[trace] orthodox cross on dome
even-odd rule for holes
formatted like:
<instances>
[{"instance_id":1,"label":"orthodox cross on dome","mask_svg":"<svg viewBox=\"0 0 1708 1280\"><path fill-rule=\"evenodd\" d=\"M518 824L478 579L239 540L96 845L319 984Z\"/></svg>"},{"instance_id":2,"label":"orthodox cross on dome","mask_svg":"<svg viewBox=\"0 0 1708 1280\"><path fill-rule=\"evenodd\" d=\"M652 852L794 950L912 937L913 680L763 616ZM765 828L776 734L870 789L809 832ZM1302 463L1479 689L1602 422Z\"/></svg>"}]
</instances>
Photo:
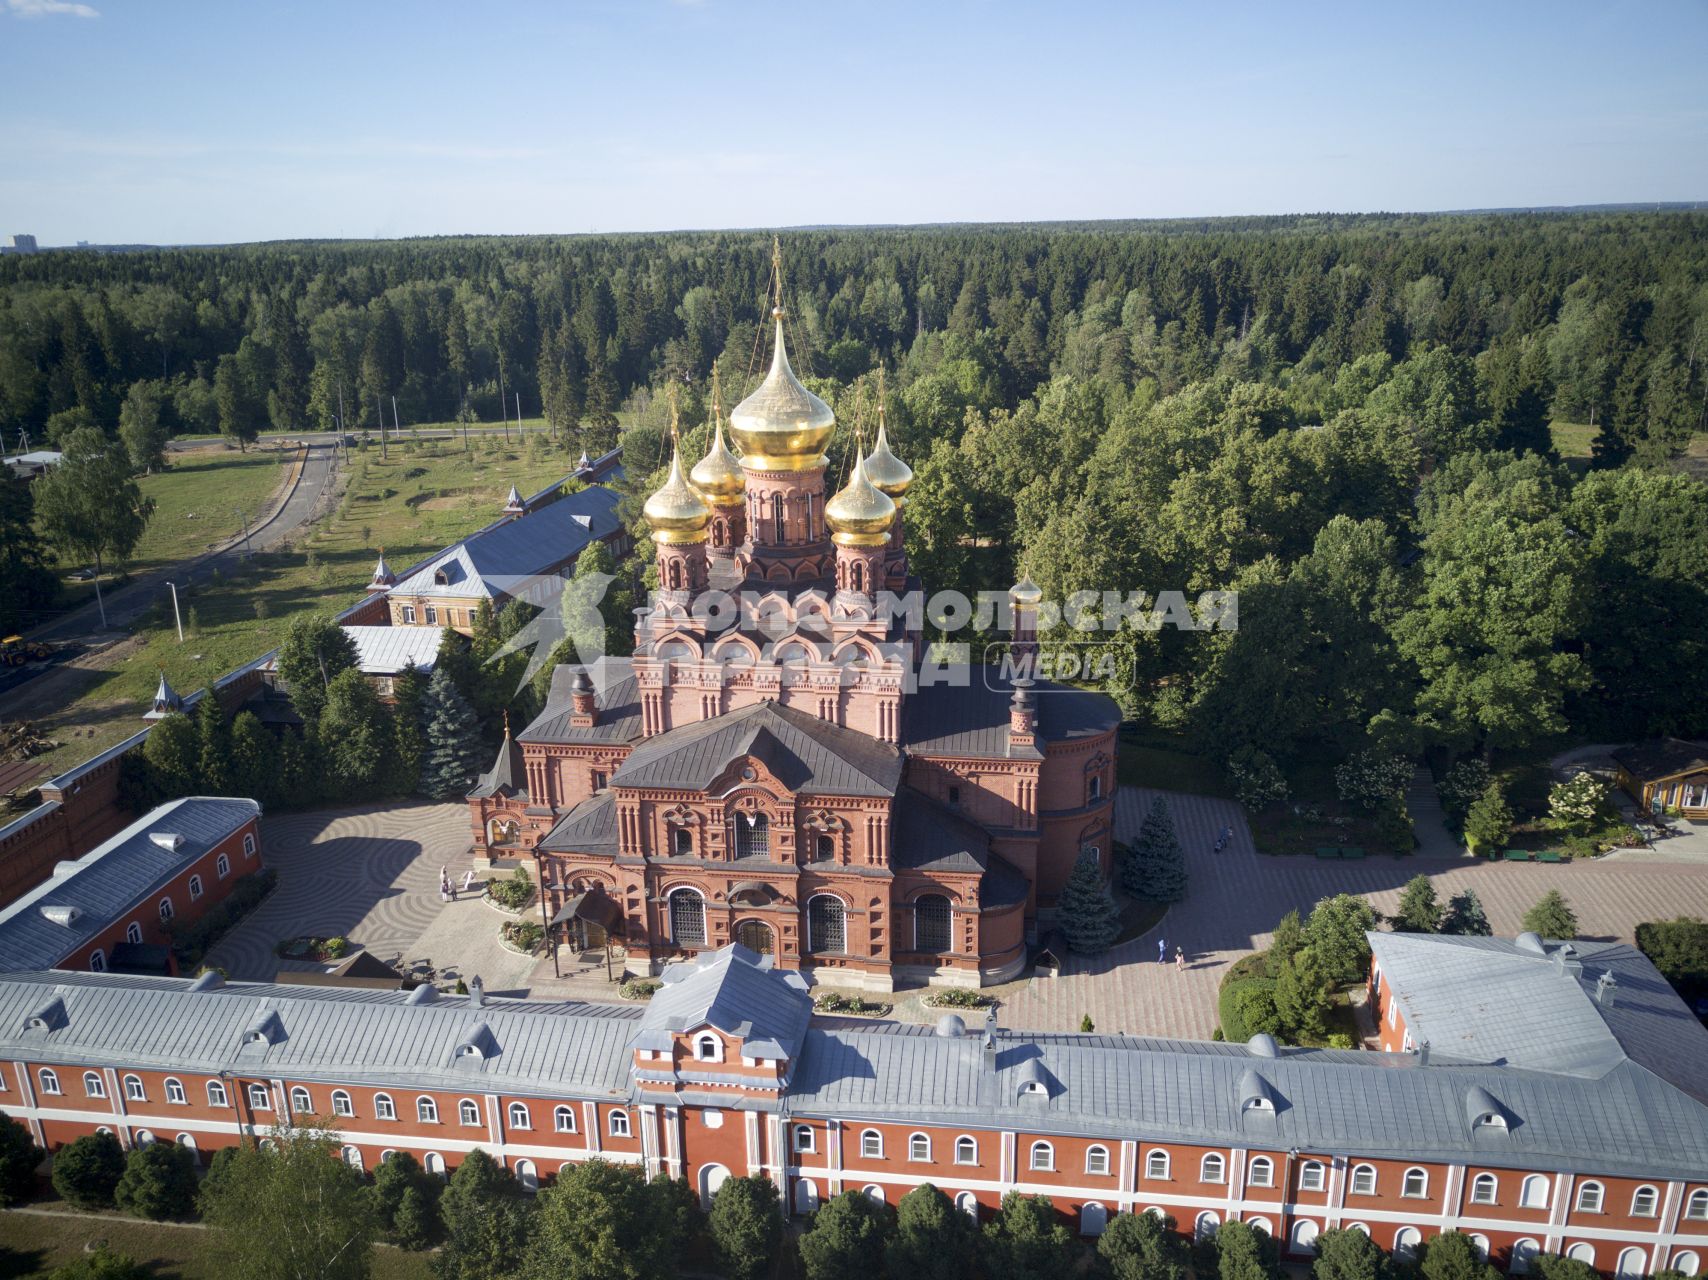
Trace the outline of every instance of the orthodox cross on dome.
<instances>
[{"instance_id":1,"label":"orthodox cross on dome","mask_svg":"<svg viewBox=\"0 0 1708 1280\"><path fill-rule=\"evenodd\" d=\"M782 290L783 286L782 261L780 246L780 237L774 234L772 256L774 311L775 315L781 316L783 312Z\"/></svg>"}]
</instances>

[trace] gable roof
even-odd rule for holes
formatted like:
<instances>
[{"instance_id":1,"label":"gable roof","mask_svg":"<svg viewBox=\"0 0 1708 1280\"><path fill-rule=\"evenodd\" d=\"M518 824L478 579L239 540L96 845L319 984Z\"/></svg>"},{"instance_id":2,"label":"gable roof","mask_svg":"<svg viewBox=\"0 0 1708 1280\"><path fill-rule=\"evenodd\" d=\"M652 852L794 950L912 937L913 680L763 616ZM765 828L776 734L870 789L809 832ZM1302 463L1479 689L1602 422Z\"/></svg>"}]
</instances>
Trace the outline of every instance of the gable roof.
<instances>
[{"instance_id":1,"label":"gable roof","mask_svg":"<svg viewBox=\"0 0 1708 1280\"><path fill-rule=\"evenodd\" d=\"M603 657L588 668L579 665L561 664L554 668L545 709L518 736L519 743L573 743L577 742L628 743L640 736L642 717L638 686L630 657ZM595 687L596 724L586 727L572 726L573 696L570 686L575 676L586 669Z\"/></svg>"},{"instance_id":2,"label":"gable roof","mask_svg":"<svg viewBox=\"0 0 1708 1280\"><path fill-rule=\"evenodd\" d=\"M1545 942L1530 934L1517 939L1372 932L1366 936L1414 1040L1456 1058L1493 1062L1591 1080L1603 1078L1629 1061L1703 1101L1708 1101L1708 1032L1644 955L1626 943ZM1610 1000L1597 996L1604 972L1614 979Z\"/></svg>"},{"instance_id":3,"label":"gable roof","mask_svg":"<svg viewBox=\"0 0 1708 1280\"><path fill-rule=\"evenodd\" d=\"M60 862L50 878L0 910L0 970L48 969L150 897L153 892L261 812L254 800L220 797L186 797L163 804L74 861ZM176 847L166 836L178 837Z\"/></svg>"},{"instance_id":4,"label":"gable roof","mask_svg":"<svg viewBox=\"0 0 1708 1280\"><path fill-rule=\"evenodd\" d=\"M614 793L605 790L580 803L554 825L536 847L548 851L588 853L615 856L619 853Z\"/></svg>"},{"instance_id":5,"label":"gable roof","mask_svg":"<svg viewBox=\"0 0 1708 1280\"><path fill-rule=\"evenodd\" d=\"M440 629L429 627L374 625L346 625L341 628L356 645L358 669L368 675L393 675L401 673L412 664L424 675L430 675L435 665L438 650L443 634Z\"/></svg>"},{"instance_id":6,"label":"gable roof","mask_svg":"<svg viewBox=\"0 0 1708 1280\"><path fill-rule=\"evenodd\" d=\"M1010 748L1008 732L1012 689L998 682L993 669L968 667L968 684L923 684L908 694L903 707L902 744L910 755L962 758L1035 759L1042 754L1035 748ZM1058 741L1107 732L1120 724L1119 706L1106 695L1040 679L1033 686L1039 740Z\"/></svg>"},{"instance_id":7,"label":"gable roof","mask_svg":"<svg viewBox=\"0 0 1708 1280\"><path fill-rule=\"evenodd\" d=\"M730 944L707 956L667 967L663 974L664 987L650 1000L635 1042L635 1048L669 1048L673 1035L708 1025L742 1040L744 1056L796 1059L813 1009L804 977L797 972L774 970L770 957L762 957L740 944Z\"/></svg>"},{"instance_id":8,"label":"gable roof","mask_svg":"<svg viewBox=\"0 0 1708 1280\"><path fill-rule=\"evenodd\" d=\"M489 527L451 547L389 588L389 595L482 598L522 595L532 579L553 572L592 542L610 536L622 526L617 514L618 494L604 486L592 485L515 518Z\"/></svg>"},{"instance_id":9,"label":"gable roof","mask_svg":"<svg viewBox=\"0 0 1708 1280\"><path fill-rule=\"evenodd\" d=\"M612 786L657 787L702 791L712 784L734 759L750 755L762 761L788 790L797 794L893 796L902 774L902 756L896 747L793 708L767 701L650 737L638 745L611 777Z\"/></svg>"},{"instance_id":10,"label":"gable roof","mask_svg":"<svg viewBox=\"0 0 1708 1280\"><path fill-rule=\"evenodd\" d=\"M1668 737L1632 745L1613 752L1612 759L1639 781L1653 781L1688 773L1708 770L1708 744Z\"/></svg>"}]
</instances>

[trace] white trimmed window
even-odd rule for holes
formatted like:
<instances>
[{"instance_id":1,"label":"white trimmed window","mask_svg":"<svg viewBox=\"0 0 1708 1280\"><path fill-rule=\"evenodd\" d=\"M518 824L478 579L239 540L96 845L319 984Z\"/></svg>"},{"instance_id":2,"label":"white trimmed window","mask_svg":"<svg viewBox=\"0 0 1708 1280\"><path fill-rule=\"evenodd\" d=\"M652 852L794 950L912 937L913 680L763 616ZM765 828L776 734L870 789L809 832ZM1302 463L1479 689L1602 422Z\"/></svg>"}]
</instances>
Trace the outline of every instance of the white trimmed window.
<instances>
[{"instance_id":1,"label":"white trimmed window","mask_svg":"<svg viewBox=\"0 0 1708 1280\"><path fill-rule=\"evenodd\" d=\"M300 1086L292 1087L290 1095L292 1110L300 1114L312 1112L313 1108L311 1095L307 1089Z\"/></svg>"},{"instance_id":2,"label":"white trimmed window","mask_svg":"<svg viewBox=\"0 0 1708 1280\"><path fill-rule=\"evenodd\" d=\"M247 833L243 839L243 850L245 858L251 858L255 855L257 847L255 836L251 833Z\"/></svg>"},{"instance_id":3,"label":"white trimmed window","mask_svg":"<svg viewBox=\"0 0 1708 1280\"><path fill-rule=\"evenodd\" d=\"M133 944L141 944L143 940L142 930L140 925L137 921L132 921L127 925L126 934L126 941Z\"/></svg>"},{"instance_id":4,"label":"white trimmed window","mask_svg":"<svg viewBox=\"0 0 1708 1280\"><path fill-rule=\"evenodd\" d=\"M695 1038L694 1045L694 1057L700 1061L718 1062L722 1061L722 1043L717 1035L710 1033L703 1033Z\"/></svg>"},{"instance_id":5,"label":"white trimmed window","mask_svg":"<svg viewBox=\"0 0 1708 1280\"><path fill-rule=\"evenodd\" d=\"M86 1097L93 1099L104 1099L106 1095L104 1082L96 1072L86 1072L83 1078L83 1086Z\"/></svg>"},{"instance_id":6,"label":"white trimmed window","mask_svg":"<svg viewBox=\"0 0 1708 1280\"><path fill-rule=\"evenodd\" d=\"M560 1105L554 1108L554 1131L561 1133L576 1133L576 1126L573 1107Z\"/></svg>"},{"instance_id":7,"label":"white trimmed window","mask_svg":"<svg viewBox=\"0 0 1708 1280\"><path fill-rule=\"evenodd\" d=\"M384 1121L396 1121L396 1115L394 1100L386 1093L377 1093L374 1098L374 1110L376 1119Z\"/></svg>"},{"instance_id":8,"label":"white trimmed window","mask_svg":"<svg viewBox=\"0 0 1708 1280\"><path fill-rule=\"evenodd\" d=\"M480 1122L480 1110L478 1104L470 1099L464 1099L459 1102L459 1122L465 1126L478 1126Z\"/></svg>"},{"instance_id":9,"label":"white trimmed window","mask_svg":"<svg viewBox=\"0 0 1708 1280\"><path fill-rule=\"evenodd\" d=\"M1033 1171L1053 1171L1055 1167L1053 1146L1049 1143L1040 1141L1032 1144L1029 1154L1029 1169Z\"/></svg>"},{"instance_id":10,"label":"white trimmed window","mask_svg":"<svg viewBox=\"0 0 1708 1280\"><path fill-rule=\"evenodd\" d=\"M1428 1176L1425 1170L1415 1167L1407 1170L1404 1176L1402 1184L1402 1196L1410 1198L1422 1198L1427 1196L1428 1190Z\"/></svg>"},{"instance_id":11,"label":"white trimmed window","mask_svg":"<svg viewBox=\"0 0 1708 1280\"><path fill-rule=\"evenodd\" d=\"M175 1078L167 1078L164 1082L165 1095L168 1103L176 1105L185 1105L187 1100L184 1088L181 1082Z\"/></svg>"},{"instance_id":12,"label":"white trimmed window","mask_svg":"<svg viewBox=\"0 0 1708 1280\"><path fill-rule=\"evenodd\" d=\"M265 1085L251 1083L248 1087L248 1097L250 1106L254 1110L271 1110L271 1103L270 1092Z\"/></svg>"},{"instance_id":13,"label":"white trimmed window","mask_svg":"<svg viewBox=\"0 0 1708 1280\"><path fill-rule=\"evenodd\" d=\"M228 856L222 853L216 858L216 876L222 879L229 875L230 869L230 864Z\"/></svg>"},{"instance_id":14,"label":"white trimmed window","mask_svg":"<svg viewBox=\"0 0 1708 1280\"><path fill-rule=\"evenodd\" d=\"M814 1130L807 1126L797 1125L792 1129L793 1149L796 1153L814 1153L816 1149L816 1139Z\"/></svg>"},{"instance_id":15,"label":"white trimmed window","mask_svg":"<svg viewBox=\"0 0 1708 1280\"><path fill-rule=\"evenodd\" d=\"M217 1080L207 1082L206 1087L207 1102L211 1106L224 1107L230 1105L229 1096L223 1083Z\"/></svg>"},{"instance_id":16,"label":"white trimmed window","mask_svg":"<svg viewBox=\"0 0 1708 1280\"><path fill-rule=\"evenodd\" d=\"M631 1137L630 1120L627 1111L618 1109L611 1112L609 1118L608 1127L609 1137L627 1138Z\"/></svg>"},{"instance_id":17,"label":"white trimmed window","mask_svg":"<svg viewBox=\"0 0 1708 1280\"><path fill-rule=\"evenodd\" d=\"M1599 1213L1603 1212L1604 1189L1601 1183L1593 1181L1587 1181L1579 1185L1576 1197L1576 1211L1583 1213Z\"/></svg>"},{"instance_id":18,"label":"white trimmed window","mask_svg":"<svg viewBox=\"0 0 1708 1280\"><path fill-rule=\"evenodd\" d=\"M123 1078L127 1101L146 1102L147 1098L145 1087L141 1078L135 1075L128 1075Z\"/></svg>"},{"instance_id":19,"label":"white trimmed window","mask_svg":"<svg viewBox=\"0 0 1708 1280\"><path fill-rule=\"evenodd\" d=\"M978 1147L977 1142L973 1137L964 1135L957 1138L955 1145L955 1163L963 1165L976 1165L978 1161Z\"/></svg>"},{"instance_id":20,"label":"white trimmed window","mask_svg":"<svg viewBox=\"0 0 1708 1280\"><path fill-rule=\"evenodd\" d=\"M931 1158L931 1146L929 1137L921 1133L910 1134L908 1149L908 1158L910 1162L929 1162Z\"/></svg>"},{"instance_id":21,"label":"white trimmed window","mask_svg":"<svg viewBox=\"0 0 1708 1280\"><path fill-rule=\"evenodd\" d=\"M417 1098L417 1108L418 1122L426 1124L437 1124L439 1120L438 1110L436 1100L428 1096L422 1096Z\"/></svg>"},{"instance_id":22,"label":"white trimmed window","mask_svg":"<svg viewBox=\"0 0 1708 1280\"><path fill-rule=\"evenodd\" d=\"M354 1117L354 1110L351 1096L347 1091L337 1090L331 1095L332 1107L334 1115L344 1117Z\"/></svg>"},{"instance_id":23,"label":"white trimmed window","mask_svg":"<svg viewBox=\"0 0 1708 1280\"><path fill-rule=\"evenodd\" d=\"M104 973L107 969L106 957L103 950L97 949L91 953L89 965L91 971L97 973Z\"/></svg>"},{"instance_id":24,"label":"white trimmed window","mask_svg":"<svg viewBox=\"0 0 1708 1280\"><path fill-rule=\"evenodd\" d=\"M1492 1205L1497 1202L1498 1180L1494 1174L1485 1172L1479 1174L1473 1179L1470 1198L1472 1203L1479 1204Z\"/></svg>"},{"instance_id":25,"label":"white trimmed window","mask_svg":"<svg viewBox=\"0 0 1708 1280\"><path fill-rule=\"evenodd\" d=\"M1208 1184L1221 1184L1225 1182L1226 1174L1226 1162L1224 1157L1217 1153L1211 1153L1204 1156L1201 1161L1200 1174L1200 1182Z\"/></svg>"},{"instance_id":26,"label":"white trimmed window","mask_svg":"<svg viewBox=\"0 0 1708 1280\"><path fill-rule=\"evenodd\" d=\"M415 624L417 620L416 610L413 605L403 605L402 610L403 620L405 624Z\"/></svg>"},{"instance_id":27,"label":"white trimmed window","mask_svg":"<svg viewBox=\"0 0 1708 1280\"><path fill-rule=\"evenodd\" d=\"M1377 1170L1371 1165L1360 1165L1353 1168L1350 1185L1350 1193L1356 1195L1375 1195L1377 1188Z\"/></svg>"},{"instance_id":28,"label":"white trimmed window","mask_svg":"<svg viewBox=\"0 0 1708 1280\"><path fill-rule=\"evenodd\" d=\"M1632 1194L1631 1217L1650 1218L1657 1216L1659 1201L1658 1190L1651 1186L1641 1186Z\"/></svg>"},{"instance_id":29,"label":"white trimmed window","mask_svg":"<svg viewBox=\"0 0 1708 1280\"><path fill-rule=\"evenodd\" d=\"M170 921L174 915L174 907L172 901L169 897L163 897L159 902L157 909L159 918L163 922Z\"/></svg>"},{"instance_id":30,"label":"white trimmed window","mask_svg":"<svg viewBox=\"0 0 1708 1280\"><path fill-rule=\"evenodd\" d=\"M861 1157L868 1159L881 1159L883 1155L883 1143L882 1136L877 1130L867 1130L862 1132L861 1139Z\"/></svg>"},{"instance_id":31,"label":"white trimmed window","mask_svg":"<svg viewBox=\"0 0 1708 1280\"><path fill-rule=\"evenodd\" d=\"M204 890L202 879L200 875L192 875L188 882L188 892L192 901L199 899L202 895Z\"/></svg>"},{"instance_id":32,"label":"white trimmed window","mask_svg":"<svg viewBox=\"0 0 1708 1280\"><path fill-rule=\"evenodd\" d=\"M1108 1176L1110 1171L1110 1156L1107 1148L1100 1145L1093 1145L1087 1149L1085 1157L1085 1171L1087 1175L1101 1177Z\"/></svg>"},{"instance_id":33,"label":"white trimmed window","mask_svg":"<svg viewBox=\"0 0 1708 1280\"><path fill-rule=\"evenodd\" d=\"M1318 1192L1322 1191L1326 1185L1325 1167L1321 1162L1309 1161L1302 1166L1300 1174L1300 1191Z\"/></svg>"},{"instance_id":34,"label":"white trimmed window","mask_svg":"<svg viewBox=\"0 0 1708 1280\"><path fill-rule=\"evenodd\" d=\"M1274 1179L1274 1166L1271 1158L1264 1156L1258 1156L1251 1161L1248 1172L1248 1181L1250 1185L1257 1187L1272 1187Z\"/></svg>"},{"instance_id":35,"label":"white trimmed window","mask_svg":"<svg viewBox=\"0 0 1708 1280\"><path fill-rule=\"evenodd\" d=\"M1693 1191L1688 1200L1684 1216L1688 1220L1697 1221L1708 1220L1708 1188L1704 1188Z\"/></svg>"},{"instance_id":36,"label":"white trimmed window","mask_svg":"<svg viewBox=\"0 0 1708 1280\"><path fill-rule=\"evenodd\" d=\"M507 1112L509 1127L513 1129L526 1130L531 1128L531 1117L527 1106L520 1102L512 1102L509 1106Z\"/></svg>"},{"instance_id":37,"label":"white trimmed window","mask_svg":"<svg viewBox=\"0 0 1708 1280\"><path fill-rule=\"evenodd\" d=\"M1146 1178L1152 1180L1168 1180L1170 1176L1170 1157L1168 1152L1160 1149L1154 1149L1147 1153L1146 1162Z\"/></svg>"}]
</instances>

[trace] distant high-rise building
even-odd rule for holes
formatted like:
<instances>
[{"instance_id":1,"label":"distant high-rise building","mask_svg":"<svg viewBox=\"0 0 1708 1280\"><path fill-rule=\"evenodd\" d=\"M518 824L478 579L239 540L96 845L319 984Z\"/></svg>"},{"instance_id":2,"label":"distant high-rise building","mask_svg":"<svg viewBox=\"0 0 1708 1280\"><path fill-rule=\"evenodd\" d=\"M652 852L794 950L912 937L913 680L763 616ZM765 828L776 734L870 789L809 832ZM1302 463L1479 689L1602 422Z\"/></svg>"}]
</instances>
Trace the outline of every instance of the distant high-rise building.
<instances>
[{"instance_id":1,"label":"distant high-rise building","mask_svg":"<svg viewBox=\"0 0 1708 1280\"><path fill-rule=\"evenodd\" d=\"M0 248L0 252L27 254L32 254L38 252L38 244L35 236L31 234L15 234L10 237L10 244Z\"/></svg>"}]
</instances>

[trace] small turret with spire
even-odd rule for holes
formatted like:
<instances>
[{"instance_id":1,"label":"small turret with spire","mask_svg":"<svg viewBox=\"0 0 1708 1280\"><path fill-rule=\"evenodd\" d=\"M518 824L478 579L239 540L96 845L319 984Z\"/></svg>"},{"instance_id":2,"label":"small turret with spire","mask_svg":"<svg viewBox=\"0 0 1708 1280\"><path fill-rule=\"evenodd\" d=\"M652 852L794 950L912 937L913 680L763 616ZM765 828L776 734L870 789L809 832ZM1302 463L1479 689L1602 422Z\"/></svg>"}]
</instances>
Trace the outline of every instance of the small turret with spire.
<instances>
[{"instance_id":1,"label":"small turret with spire","mask_svg":"<svg viewBox=\"0 0 1708 1280\"><path fill-rule=\"evenodd\" d=\"M899 590L904 586L908 570L904 544L904 522L905 496L914 478L913 470L894 454L888 441L885 414L885 388L883 370L878 370L878 432L873 448L866 460L866 472L873 484L893 500L898 514L892 524L885 569L891 588Z\"/></svg>"},{"instance_id":2,"label":"small turret with spire","mask_svg":"<svg viewBox=\"0 0 1708 1280\"><path fill-rule=\"evenodd\" d=\"M182 710L182 700L169 683L162 663L159 669L159 678L151 709L144 718L150 720L158 720Z\"/></svg>"},{"instance_id":3,"label":"small turret with spire","mask_svg":"<svg viewBox=\"0 0 1708 1280\"><path fill-rule=\"evenodd\" d=\"M884 583L884 569L891 529L896 516L896 504L868 476L862 441L857 436L854 462L848 483L825 504L825 516L836 550L836 584L839 593L873 596Z\"/></svg>"},{"instance_id":4,"label":"small turret with spire","mask_svg":"<svg viewBox=\"0 0 1708 1280\"><path fill-rule=\"evenodd\" d=\"M671 424L672 456L667 481L645 501L643 512L655 544L661 596L683 606L693 594L705 587L707 530L713 515L711 508L684 476L681 459L680 433L675 388L671 392Z\"/></svg>"},{"instance_id":5,"label":"small turret with spire","mask_svg":"<svg viewBox=\"0 0 1708 1280\"><path fill-rule=\"evenodd\" d=\"M371 580L367 587L368 592L379 593L389 590L396 582L396 577L385 558L383 546L381 546Z\"/></svg>"},{"instance_id":6,"label":"small turret with spire","mask_svg":"<svg viewBox=\"0 0 1708 1280\"><path fill-rule=\"evenodd\" d=\"M502 514L516 516L525 515L526 507L524 501L516 486L512 484L509 489L505 504L502 510Z\"/></svg>"}]
</instances>

